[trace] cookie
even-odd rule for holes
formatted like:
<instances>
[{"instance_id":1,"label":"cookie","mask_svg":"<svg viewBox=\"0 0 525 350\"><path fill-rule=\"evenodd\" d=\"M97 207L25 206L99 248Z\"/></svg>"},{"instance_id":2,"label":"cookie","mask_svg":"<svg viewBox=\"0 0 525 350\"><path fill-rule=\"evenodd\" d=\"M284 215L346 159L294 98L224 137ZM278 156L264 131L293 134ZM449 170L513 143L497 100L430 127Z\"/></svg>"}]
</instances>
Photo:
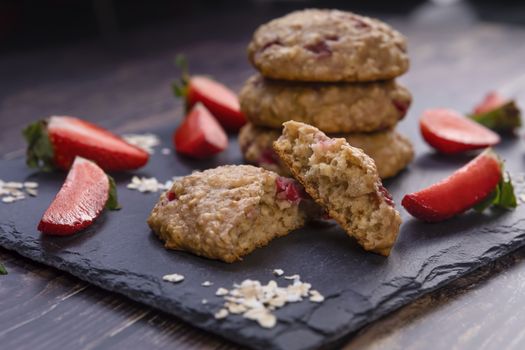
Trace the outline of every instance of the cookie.
<instances>
[{"instance_id":1,"label":"cookie","mask_svg":"<svg viewBox=\"0 0 525 350\"><path fill-rule=\"evenodd\" d=\"M249 60L265 77L285 80L327 82L360 82L392 79L406 72L409 67L405 37L384 22L352 13L336 10L308 9L294 12L266 23L257 29L248 47Z\"/></svg>"},{"instance_id":2,"label":"cookie","mask_svg":"<svg viewBox=\"0 0 525 350\"><path fill-rule=\"evenodd\" d=\"M414 156L413 148L411 142L405 137L394 130L386 130L380 132L364 134L346 134L330 135L332 136L345 138L350 145L361 149L374 160L379 176L383 179L395 176L407 166L412 160ZM273 129L257 127L249 123L240 130L238 141L244 158L247 162L276 172L284 176L292 175L273 150L272 146L274 141L278 139L281 133L278 129Z\"/></svg>"},{"instance_id":3,"label":"cookie","mask_svg":"<svg viewBox=\"0 0 525 350\"><path fill-rule=\"evenodd\" d=\"M148 221L149 226L165 243L167 249L183 250L212 259L218 259L230 263L238 260L258 247L266 245L269 241L304 225L306 215L299 208L302 188L298 183L291 179L281 177L277 174L263 169L247 165L225 166L196 173L176 179L171 189L162 195L152 211Z\"/></svg>"},{"instance_id":4,"label":"cookie","mask_svg":"<svg viewBox=\"0 0 525 350\"><path fill-rule=\"evenodd\" d=\"M274 144L275 151L290 170L296 179L302 183L307 193L335 219L345 230L352 237L366 250L388 256L398 234L401 221L400 215L395 208L391 197L387 190L383 187L373 160L362 151L349 145L344 138L330 138L316 128L302 123L291 121L284 124L283 134Z\"/></svg>"},{"instance_id":5,"label":"cookie","mask_svg":"<svg viewBox=\"0 0 525 350\"><path fill-rule=\"evenodd\" d=\"M371 132L392 127L404 117L411 103L411 94L406 88L391 80L382 82L364 83L303 83L280 81L265 79L258 74L248 79L241 91L239 97L242 111L251 122L258 126L281 128L282 123L289 120L300 121L314 126L327 133Z\"/></svg>"}]
</instances>

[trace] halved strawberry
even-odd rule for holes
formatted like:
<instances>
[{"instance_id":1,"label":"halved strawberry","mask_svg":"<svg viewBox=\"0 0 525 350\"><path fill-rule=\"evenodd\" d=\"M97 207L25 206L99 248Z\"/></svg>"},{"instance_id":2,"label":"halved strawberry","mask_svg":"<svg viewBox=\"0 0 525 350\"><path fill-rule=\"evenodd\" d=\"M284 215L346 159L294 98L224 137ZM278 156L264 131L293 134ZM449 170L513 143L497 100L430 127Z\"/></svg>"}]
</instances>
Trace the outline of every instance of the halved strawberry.
<instances>
[{"instance_id":1,"label":"halved strawberry","mask_svg":"<svg viewBox=\"0 0 525 350\"><path fill-rule=\"evenodd\" d=\"M433 147L441 152L450 154L483 148L494 145L500 142L500 137L492 131L452 110L446 109L432 109L424 112L420 120L420 128L423 138Z\"/></svg>"},{"instance_id":2,"label":"halved strawberry","mask_svg":"<svg viewBox=\"0 0 525 350\"><path fill-rule=\"evenodd\" d=\"M514 100L510 100L506 99L497 93L495 92L491 92L486 96L482 102L475 107L473 114L469 115L469 118L491 129L501 131L511 131L521 126L521 112Z\"/></svg>"},{"instance_id":3,"label":"halved strawberry","mask_svg":"<svg viewBox=\"0 0 525 350\"><path fill-rule=\"evenodd\" d=\"M221 152L228 147L228 139L226 134L220 125L203 104L197 102L191 110L180 127L176 131L173 136L174 145L177 152L196 158L203 158L211 156Z\"/></svg>"},{"instance_id":4,"label":"halved strawberry","mask_svg":"<svg viewBox=\"0 0 525 350\"><path fill-rule=\"evenodd\" d=\"M516 201L510 180L504 180L502 172L502 165L498 156L491 149L487 149L467 164L445 179L425 189L404 196L402 203L403 207L413 216L424 221L433 222L445 220L463 212L485 201L489 201L479 209L484 210L489 204L507 208L516 207Z\"/></svg>"},{"instance_id":5,"label":"halved strawberry","mask_svg":"<svg viewBox=\"0 0 525 350\"><path fill-rule=\"evenodd\" d=\"M204 104L222 126L228 130L236 131L242 127L246 122L246 118L240 109L240 105L237 95L231 90L222 84L205 76L196 75L192 76L189 75L187 62L184 57L178 56L176 62L182 71L182 77L179 82L173 84L173 89L176 96L185 98L187 111L191 108L198 102Z\"/></svg>"},{"instance_id":6,"label":"halved strawberry","mask_svg":"<svg viewBox=\"0 0 525 350\"><path fill-rule=\"evenodd\" d=\"M67 116L54 116L31 124L24 129L23 133L28 143L27 154L27 164L31 167L39 167L45 170L50 170L56 167L63 170L69 170L76 156L84 157L95 162L106 171L120 171L136 169L142 167L147 163L149 156L147 152L128 143L118 136L98 126L78 118Z\"/></svg>"},{"instance_id":7,"label":"halved strawberry","mask_svg":"<svg viewBox=\"0 0 525 350\"><path fill-rule=\"evenodd\" d=\"M80 157L76 157L63 185L53 201L44 214L38 225L38 230L45 234L54 235L69 235L77 232L91 225L95 219L99 216L105 207L109 209L118 209L115 185L111 177L105 174L103 170L93 162Z\"/></svg>"}]
</instances>

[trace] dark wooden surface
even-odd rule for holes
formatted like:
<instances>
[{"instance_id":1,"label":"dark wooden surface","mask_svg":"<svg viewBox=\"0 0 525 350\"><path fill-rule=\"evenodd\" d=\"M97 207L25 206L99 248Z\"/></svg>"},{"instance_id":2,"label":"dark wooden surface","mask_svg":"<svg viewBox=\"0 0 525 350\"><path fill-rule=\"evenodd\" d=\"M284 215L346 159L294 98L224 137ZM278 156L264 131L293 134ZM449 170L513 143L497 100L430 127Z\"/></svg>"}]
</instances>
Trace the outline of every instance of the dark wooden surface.
<instances>
[{"instance_id":1,"label":"dark wooden surface","mask_svg":"<svg viewBox=\"0 0 525 350\"><path fill-rule=\"evenodd\" d=\"M125 34L117 43L103 45L97 42L85 42L61 48L6 54L0 58L0 153L8 157L20 155L23 145L18 132L28 121L52 114L71 114L89 118L121 132L168 124L180 116L180 104L171 97L169 85L176 73L171 62L176 52L183 51L192 59L194 72L211 74L237 90L252 71L244 56L244 49L255 26L278 13L263 7L251 15L238 13L163 24L140 32ZM0 276L0 349L46 349L69 348L81 349L112 348L184 349L237 348L233 344L193 328L174 318L89 285L70 276L24 259L0 248L0 259L9 270L9 276ZM448 76L452 85L438 84L431 100L417 101L409 116L414 120L423 107L449 106L465 110L489 89L496 88L525 102L525 29L517 25L480 19L475 9L463 3L441 7L426 4L400 17L385 17L409 37L413 69L403 80L414 92ZM448 287L424 297L360 331L348 341L346 349L413 349L428 348L489 349L498 348L521 349L525 343L523 304L525 300L525 250L521 250L453 283ZM490 53L492 60L476 59Z\"/></svg>"}]
</instances>

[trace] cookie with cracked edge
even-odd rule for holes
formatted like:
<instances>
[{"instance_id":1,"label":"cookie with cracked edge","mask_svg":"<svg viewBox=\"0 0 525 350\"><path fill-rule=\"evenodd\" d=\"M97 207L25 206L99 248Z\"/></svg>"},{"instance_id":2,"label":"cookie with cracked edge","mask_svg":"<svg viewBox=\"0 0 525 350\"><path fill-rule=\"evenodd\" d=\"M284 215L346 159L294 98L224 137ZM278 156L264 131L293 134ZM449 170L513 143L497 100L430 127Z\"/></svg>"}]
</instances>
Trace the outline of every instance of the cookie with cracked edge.
<instances>
[{"instance_id":1,"label":"cookie with cracked edge","mask_svg":"<svg viewBox=\"0 0 525 350\"><path fill-rule=\"evenodd\" d=\"M249 121L258 126L281 128L282 123L289 120L294 120L312 125L327 133L371 132L393 127L405 116L412 100L410 92L404 87L391 80L379 82L363 83L306 83L271 80L255 74L247 80L239 95L241 109Z\"/></svg>"},{"instance_id":2,"label":"cookie with cracked edge","mask_svg":"<svg viewBox=\"0 0 525 350\"><path fill-rule=\"evenodd\" d=\"M298 181L302 183L307 193L320 205L345 229L349 236L354 237L365 250L388 256L398 234L401 222L401 218L394 206L393 200L387 190L383 187L373 160L360 149L352 147L342 138L330 138L316 128L300 122L291 121L284 123L283 135L274 143L274 149Z\"/></svg>"},{"instance_id":3,"label":"cookie with cracked edge","mask_svg":"<svg viewBox=\"0 0 525 350\"><path fill-rule=\"evenodd\" d=\"M250 61L265 77L285 80L331 82L360 82L392 79L406 72L409 67L406 40L404 36L382 21L348 12L338 10L318 9L307 9L293 12L262 25L256 30L248 47L248 56Z\"/></svg>"},{"instance_id":4,"label":"cookie with cracked edge","mask_svg":"<svg viewBox=\"0 0 525 350\"><path fill-rule=\"evenodd\" d=\"M361 149L374 160L379 176L383 179L393 177L406 168L413 159L414 155L413 147L411 143L406 137L392 129L373 133L339 134L329 136L334 137L344 137L350 145ZM238 140L241 151L246 162L278 173L283 176L291 176L290 172L273 150L273 142L277 140L281 134L280 129L261 128L249 123L240 130Z\"/></svg>"},{"instance_id":5,"label":"cookie with cracked edge","mask_svg":"<svg viewBox=\"0 0 525 350\"><path fill-rule=\"evenodd\" d=\"M276 173L248 165L229 165L194 173L176 179L171 189L160 196L147 221L150 227L165 244L165 248L188 251L198 255L213 259L218 259L229 263L237 261L257 248L266 245L274 238L286 235L291 231L304 225L306 215L299 207L302 188L295 180L281 177Z\"/></svg>"}]
</instances>

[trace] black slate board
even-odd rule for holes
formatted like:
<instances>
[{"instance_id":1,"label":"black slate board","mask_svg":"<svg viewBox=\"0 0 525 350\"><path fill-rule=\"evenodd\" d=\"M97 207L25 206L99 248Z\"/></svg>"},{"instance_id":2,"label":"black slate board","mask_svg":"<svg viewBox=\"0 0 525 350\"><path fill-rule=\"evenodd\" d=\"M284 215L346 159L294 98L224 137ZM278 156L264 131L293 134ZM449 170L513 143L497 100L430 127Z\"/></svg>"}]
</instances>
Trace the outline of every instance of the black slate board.
<instances>
[{"instance_id":1,"label":"black slate board","mask_svg":"<svg viewBox=\"0 0 525 350\"><path fill-rule=\"evenodd\" d=\"M39 196L9 205L0 204L0 245L29 258L68 272L86 281L175 315L198 327L211 331L239 343L259 349L306 349L336 345L346 336L364 325L474 269L525 244L525 209L521 205L514 212L494 211L483 214L471 212L445 223L427 224L413 220L401 209L404 222L396 245L389 258L363 252L338 226L311 226L274 241L250 255L241 263L227 264L201 258L182 252L167 251L148 228L145 221L159 194L142 194L125 188L132 174L116 175L122 210L105 214L91 227L84 232L71 237L43 237L35 230L39 219L61 185L65 174L37 174L27 169L21 159L0 162L0 179L13 181L34 180L40 183ZM222 306L222 299L213 295L217 287L229 287L247 277L265 282L275 278L271 272L275 268L283 268L286 274L300 274L303 281L309 282L327 298L323 304L317 304L307 301L289 305L277 311L278 325L270 330L261 329L254 322L232 315L225 320L215 320L212 314ZM416 143L417 157L409 170L386 182L398 204L403 194L423 187L445 176L469 160L470 156L446 157L434 154L420 141L414 124L401 127ZM161 155L159 148L147 167L135 174L142 176L155 176L160 180L227 163L241 163L241 158L235 140L231 139L229 151L210 161L196 162L173 155ZM511 137L496 149L507 161L507 166L514 174L522 170L522 140ZM187 278L180 284L163 283L162 276L170 273L181 273ZM156 132L163 137L164 146L169 146L171 127ZM212 287L201 287L204 280L215 282ZM288 284L286 280L278 279L279 284ZM202 304L201 299L208 299L208 304Z\"/></svg>"}]
</instances>

